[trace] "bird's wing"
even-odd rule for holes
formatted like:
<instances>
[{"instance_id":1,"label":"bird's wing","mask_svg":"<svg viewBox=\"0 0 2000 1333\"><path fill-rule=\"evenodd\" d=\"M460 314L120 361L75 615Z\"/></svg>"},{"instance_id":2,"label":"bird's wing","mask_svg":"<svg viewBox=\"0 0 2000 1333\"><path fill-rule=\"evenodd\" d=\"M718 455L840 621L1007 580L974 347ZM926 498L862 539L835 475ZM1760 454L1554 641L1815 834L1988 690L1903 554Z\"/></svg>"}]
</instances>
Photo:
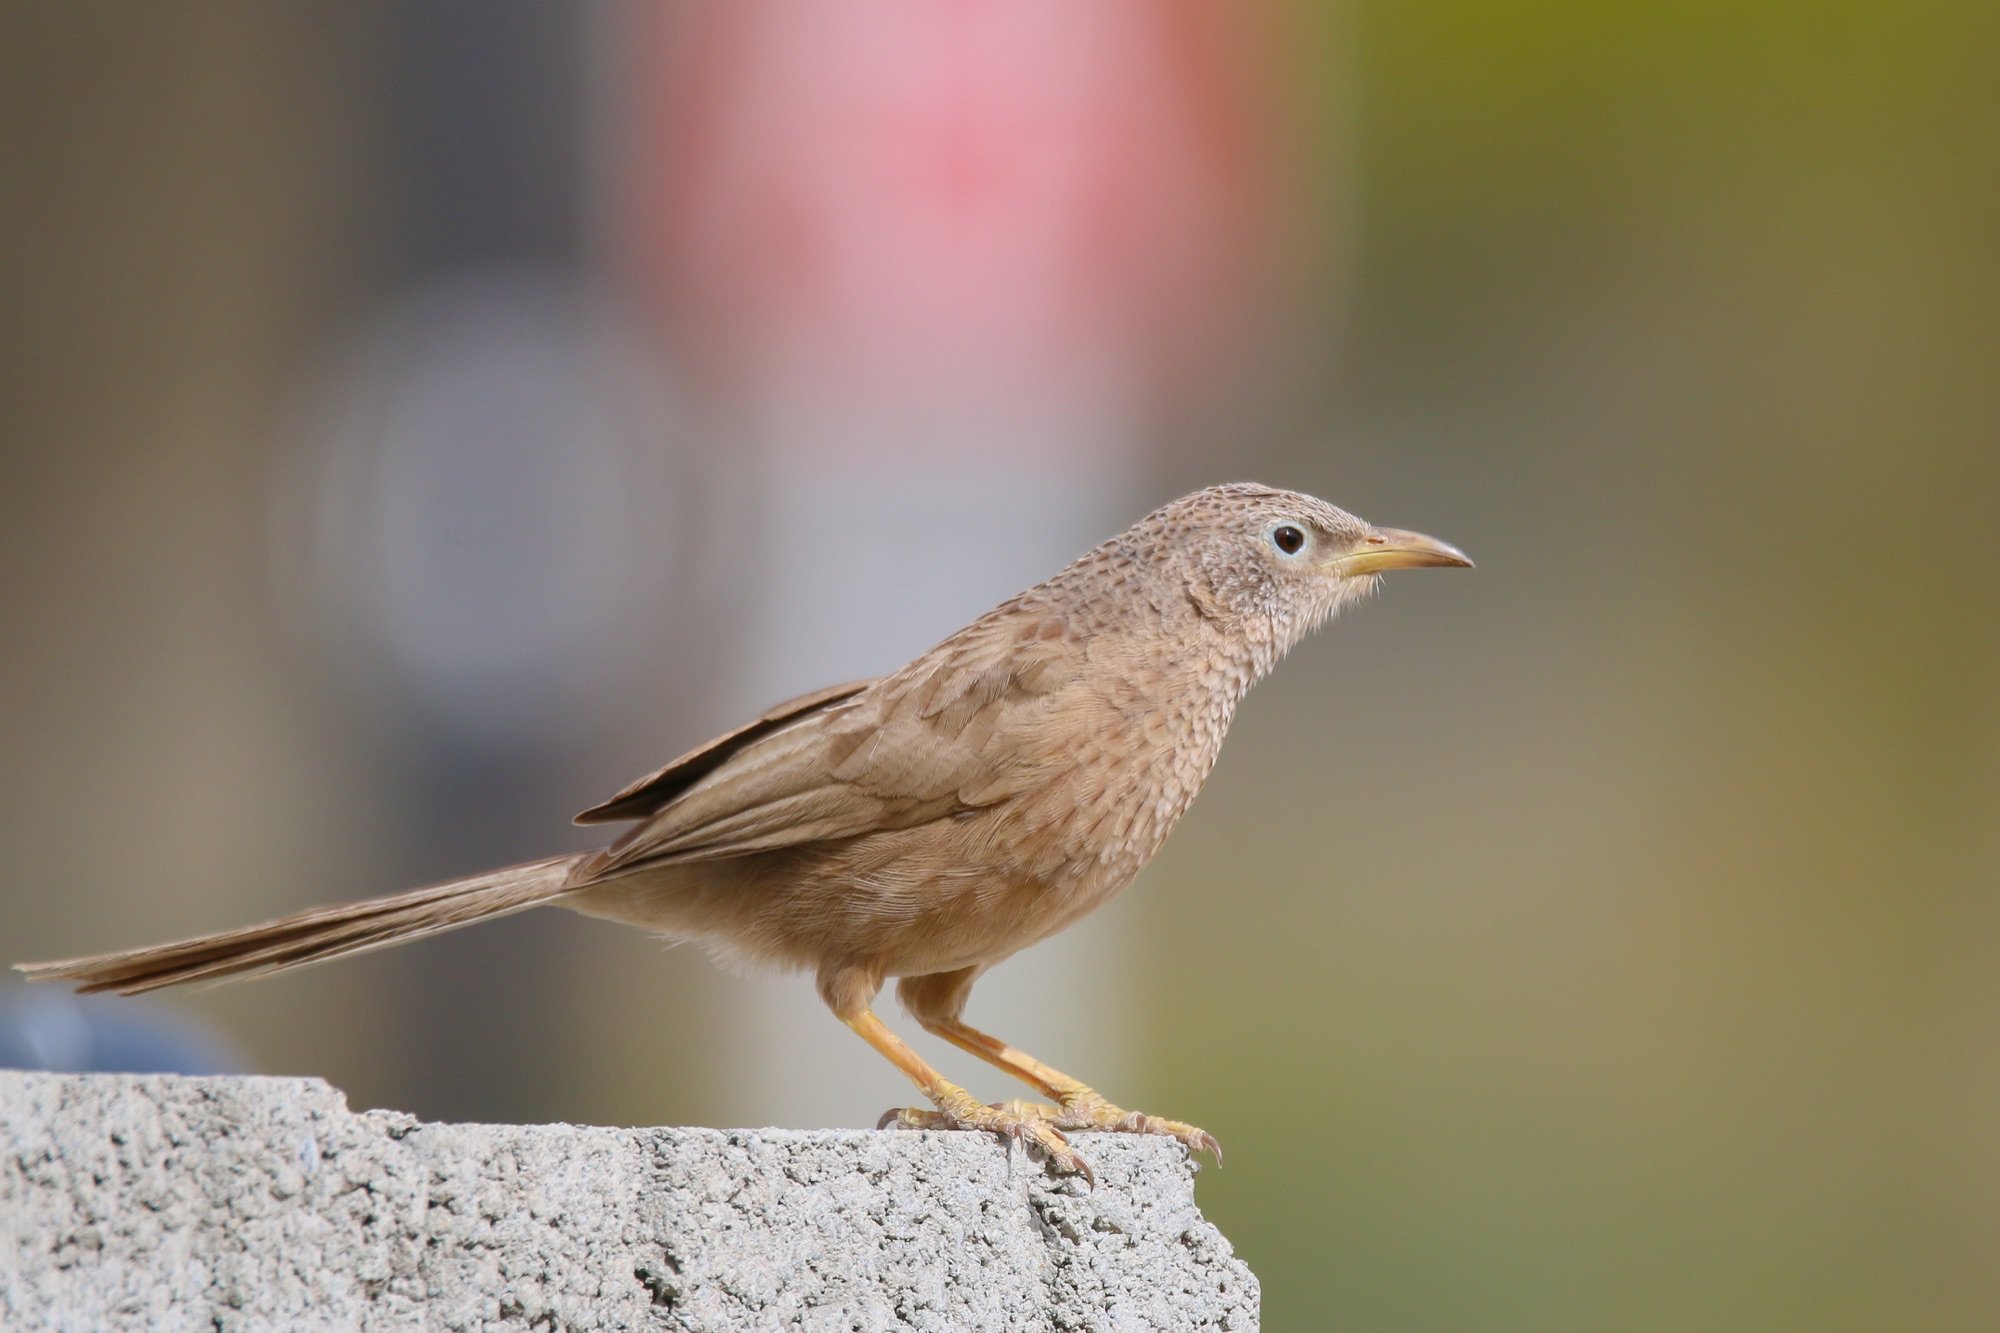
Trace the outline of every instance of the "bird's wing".
<instances>
[{"instance_id":1,"label":"bird's wing","mask_svg":"<svg viewBox=\"0 0 2000 1333\"><path fill-rule=\"evenodd\" d=\"M1024 759L1013 745L989 746L986 742L1024 712L1037 710L1075 676L1079 657L1060 622L989 616L894 675L787 715L772 724L756 723L715 745L728 748L690 781L675 787L673 766L655 779L668 794L646 819L580 869L579 883L649 864L717 859L912 826L990 804L1018 787ZM598 810L621 806L622 796Z\"/></svg>"},{"instance_id":2,"label":"bird's wing","mask_svg":"<svg viewBox=\"0 0 2000 1333\"><path fill-rule=\"evenodd\" d=\"M871 679L816 690L774 706L749 723L709 741L634 782L610 798L574 816L574 824L587 825L634 820L651 815L754 742L796 721L844 702L876 682Z\"/></svg>"}]
</instances>

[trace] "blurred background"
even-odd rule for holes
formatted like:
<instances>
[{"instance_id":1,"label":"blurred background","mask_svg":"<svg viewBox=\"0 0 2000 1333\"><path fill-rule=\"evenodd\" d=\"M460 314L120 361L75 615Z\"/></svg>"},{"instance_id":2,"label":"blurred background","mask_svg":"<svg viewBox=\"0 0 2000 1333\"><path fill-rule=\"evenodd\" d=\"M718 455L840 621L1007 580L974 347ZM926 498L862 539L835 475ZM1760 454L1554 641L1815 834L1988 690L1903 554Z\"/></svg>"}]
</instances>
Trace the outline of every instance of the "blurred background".
<instances>
[{"instance_id":1,"label":"blurred background","mask_svg":"<svg viewBox=\"0 0 2000 1333\"><path fill-rule=\"evenodd\" d=\"M1220 479L1264 479L1463 544L1477 574L1400 576L1251 696L1206 796L1131 894L981 983L969 1016L1130 1104L1207 1126L1230 1153L1199 1199L1261 1275L1270 1328L1979 1328L2000 1321L2000 7L1896 4L1008 3L641 6L349 3L0 6L0 839L7 960L138 945L591 843L566 816L781 696L889 668L1167 498ZM0 989L0 1059L59 1067L230 1068L327 1077L356 1103L462 1119L864 1126L910 1091L820 1008L807 978L739 978L632 933L550 911L245 988L77 1006L50 992ZM918 1040L952 1075L997 1098L999 1076Z\"/></svg>"}]
</instances>

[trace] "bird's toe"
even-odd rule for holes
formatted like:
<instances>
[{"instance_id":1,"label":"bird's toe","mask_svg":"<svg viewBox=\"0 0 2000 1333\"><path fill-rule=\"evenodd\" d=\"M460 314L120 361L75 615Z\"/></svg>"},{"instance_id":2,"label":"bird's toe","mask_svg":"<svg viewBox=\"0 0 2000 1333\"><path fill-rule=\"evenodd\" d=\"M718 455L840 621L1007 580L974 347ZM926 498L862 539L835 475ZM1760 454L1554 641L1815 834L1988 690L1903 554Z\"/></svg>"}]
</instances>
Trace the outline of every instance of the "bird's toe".
<instances>
[{"instance_id":1,"label":"bird's toe","mask_svg":"<svg viewBox=\"0 0 2000 1333\"><path fill-rule=\"evenodd\" d=\"M1017 1101L988 1104L969 1102L949 1109L895 1108L882 1115L877 1129L986 1131L1037 1150L1057 1172L1080 1175L1094 1187L1094 1172L1072 1146L1055 1121L1055 1108Z\"/></svg>"}]
</instances>

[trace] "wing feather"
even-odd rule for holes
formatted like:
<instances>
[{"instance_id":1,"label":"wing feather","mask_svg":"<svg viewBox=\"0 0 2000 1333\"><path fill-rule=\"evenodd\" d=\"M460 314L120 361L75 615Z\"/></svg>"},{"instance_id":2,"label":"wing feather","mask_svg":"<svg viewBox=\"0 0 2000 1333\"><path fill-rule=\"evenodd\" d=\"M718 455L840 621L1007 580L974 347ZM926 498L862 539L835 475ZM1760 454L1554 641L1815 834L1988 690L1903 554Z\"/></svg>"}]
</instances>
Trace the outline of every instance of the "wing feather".
<instances>
[{"instance_id":1,"label":"wing feather","mask_svg":"<svg viewBox=\"0 0 2000 1333\"><path fill-rule=\"evenodd\" d=\"M774 706L755 720L687 752L656 771L637 780L607 800L576 815L573 822L580 825L627 821L651 815L758 739L814 713L821 712L854 697L876 681L864 680L816 690Z\"/></svg>"},{"instance_id":2,"label":"wing feather","mask_svg":"<svg viewBox=\"0 0 2000 1333\"><path fill-rule=\"evenodd\" d=\"M598 878L646 864L716 859L912 826L989 804L1035 777L1032 760L1014 755L1019 747L989 745L994 736L1043 706L1075 677L1075 646L1041 620L1023 625L1018 617L989 616L889 678L805 696L681 759L586 814L609 819L644 813L645 820L584 866L579 877Z\"/></svg>"}]
</instances>

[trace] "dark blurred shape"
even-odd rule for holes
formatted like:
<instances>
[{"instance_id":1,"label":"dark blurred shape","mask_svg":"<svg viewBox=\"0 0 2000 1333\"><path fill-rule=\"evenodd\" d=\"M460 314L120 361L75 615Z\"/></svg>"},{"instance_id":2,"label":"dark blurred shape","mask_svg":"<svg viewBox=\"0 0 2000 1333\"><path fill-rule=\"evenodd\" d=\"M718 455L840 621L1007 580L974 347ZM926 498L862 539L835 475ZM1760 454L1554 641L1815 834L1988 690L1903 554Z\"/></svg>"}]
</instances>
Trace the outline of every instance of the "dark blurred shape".
<instances>
[{"instance_id":1,"label":"dark blurred shape","mask_svg":"<svg viewBox=\"0 0 2000 1333\"><path fill-rule=\"evenodd\" d=\"M387 10L381 175L372 183L385 218L375 290L313 360L299 406L274 438L273 541L277 614L292 620L307 671L333 689L345 721L370 737L370 781L391 818L373 836L380 865L338 894L349 898L530 855L565 837L565 814L585 797L566 785L579 755L640 707L647 648L687 601L675 594L691 471L652 357L633 348L615 304L583 281L590 15L569 6L449 3ZM371 1033L376 1064L419 1088L402 1103L431 1116L537 1119L564 1115L555 1080L523 1073L523 1048L558 1046L574 938L546 923L527 933L502 927L384 967L375 987L427 1019Z\"/></svg>"},{"instance_id":2,"label":"dark blurred shape","mask_svg":"<svg viewBox=\"0 0 2000 1333\"><path fill-rule=\"evenodd\" d=\"M250 1067L242 1052L209 1024L172 1005L104 996L81 996L53 988L28 989L17 982L0 983L0 1068L76 1073L157 1073L203 1075L245 1072Z\"/></svg>"}]
</instances>

